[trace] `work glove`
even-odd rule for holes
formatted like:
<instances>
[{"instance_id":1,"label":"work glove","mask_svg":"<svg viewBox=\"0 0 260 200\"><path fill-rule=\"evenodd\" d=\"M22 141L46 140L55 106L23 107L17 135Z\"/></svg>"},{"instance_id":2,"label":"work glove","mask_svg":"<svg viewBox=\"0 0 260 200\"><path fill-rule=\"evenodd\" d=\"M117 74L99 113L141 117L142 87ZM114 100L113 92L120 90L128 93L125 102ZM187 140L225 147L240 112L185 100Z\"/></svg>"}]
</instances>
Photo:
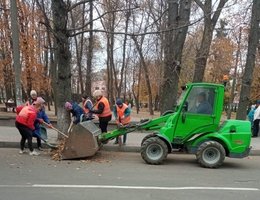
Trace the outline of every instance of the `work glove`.
<instances>
[{"instance_id":1,"label":"work glove","mask_svg":"<svg viewBox=\"0 0 260 200\"><path fill-rule=\"evenodd\" d=\"M121 123L119 123L118 126L119 128L123 128L125 126Z\"/></svg>"}]
</instances>

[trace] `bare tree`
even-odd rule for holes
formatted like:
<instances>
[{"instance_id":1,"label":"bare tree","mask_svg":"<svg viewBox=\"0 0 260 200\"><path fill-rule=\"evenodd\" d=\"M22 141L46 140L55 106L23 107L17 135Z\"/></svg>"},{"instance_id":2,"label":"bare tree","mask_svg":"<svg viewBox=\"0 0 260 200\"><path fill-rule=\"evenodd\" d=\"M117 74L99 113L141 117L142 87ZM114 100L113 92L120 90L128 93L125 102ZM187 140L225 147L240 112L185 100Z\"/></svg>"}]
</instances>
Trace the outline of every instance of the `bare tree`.
<instances>
[{"instance_id":1,"label":"bare tree","mask_svg":"<svg viewBox=\"0 0 260 200\"><path fill-rule=\"evenodd\" d=\"M136 82L140 83L141 75L141 65L136 63L134 63L133 69L133 73L132 88L132 92L134 99L136 107L136 112L138 115L140 108L139 98L140 94L140 84L137 84L137 90L135 90Z\"/></svg>"},{"instance_id":2,"label":"bare tree","mask_svg":"<svg viewBox=\"0 0 260 200\"><path fill-rule=\"evenodd\" d=\"M103 27L104 28L106 32L107 46L106 53L107 51L107 58L106 62L107 66L107 83L108 99L112 104L114 101L114 81L116 86L117 84L117 78L115 81L114 78L116 73L114 59L114 50L115 34L114 34L116 23L116 12L113 11L116 10L119 1L114 2L110 0L103 0L103 8L106 13L107 11L107 15L101 20Z\"/></svg>"},{"instance_id":3,"label":"bare tree","mask_svg":"<svg viewBox=\"0 0 260 200\"><path fill-rule=\"evenodd\" d=\"M17 22L18 18L17 19L18 13L17 5L16 1L11 1L11 25L12 35L13 53L14 62L15 74L15 83L16 99L16 103L17 105L21 105L22 103L22 91L20 79L21 69L20 60L19 35L18 26Z\"/></svg>"},{"instance_id":4,"label":"bare tree","mask_svg":"<svg viewBox=\"0 0 260 200\"><path fill-rule=\"evenodd\" d=\"M154 114L153 109L153 105L151 86L149 76L148 67L145 61L145 58L143 54L142 47L142 41L141 44L139 44L136 37L134 36L132 36L132 40L133 39L140 57L140 62L143 69L146 83L147 90L148 92L148 100L149 112L152 116Z\"/></svg>"},{"instance_id":5,"label":"bare tree","mask_svg":"<svg viewBox=\"0 0 260 200\"><path fill-rule=\"evenodd\" d=\"M87 52L87 63L86 78L85 89L85 93L89 96L91 96L91 90L92 72L92 66L93 54L94 42L93 27L93 1L90 1L89 6L89 36Z\"/></svg>"},{"instance_id":6,"label":"bare tree","mask_svg":"<svg viewBox=\"0 0 260 200\"><path fill-rule=\"evenodd\" d=\"M12 54L13 45L11 34L11 29L9 21L10 21L9 15L9 11L7 8L7 1L2 1L1 4L2 11L1 14L3 22L1 28L1 54L2 67L1 65L2 74L1 79L3 79L2 87L3 89L3 94L5 90L6 99L8 100L8 99L13 97L13 68L12 60L14 56ZM18 26L17 24L17 13L16 14L15 13L11 15L16 15L14 18L16 19L13 19L15 24L14 25ZM19 73L20 72L16 73L15 71L16 80L20 80ZM17 8L15 12L11 10L11 13L16 12L18 11L17 10ZM11 18L11 24L13 23ZM6 35L6 37L2 36ZM17 65L13 65L16 66L17 68ZM4 95L1 96L4 97Z\"/></svg>"},{"instance_id":7,"label":"bare tree","mask_svg":"<svg viewBox=\"0 0 260 200\"><path fill-rule=\"evenodd\" d=\"M76 61L78 69L78 76L80 88L80 93L83 94L84 90L83 76L82 63L83 51L84 43L83 45L84 37L84 33L82 32L81 34L77 35L74 36L75 44L76 57ZM85 3L84 5L83 3L82 8L77 9L76 8L74 12L71 12L71 20L72 28L74 29L74 33L76 33L76 20L78 23L78 21L82 23L83 24L85 24L85 19L84 15L85 11ZM81 14L79 17L79 13Z\"/></svg>"},{"instance_id":8,"label":"bare tree","mask_svg":"<svg viewBox=\"0 0 260 200\"><path fill-rule=\"evenodd\" d=\"M165 48L164 53L165 54L164 59L164 69L163 67L164 72L163 79L161 101L160 99L161 105L160 109L162 113L168 110L172 110L177 98L178 84L181 67L180 69L180 62L181 60L183 47L187 33L190 15L191 4L191 0L184 0L180 1L176 0L168 0L168 19L167 28L172 31L166 32L164 47Z\"/></svg>"},{"instance_id":9,"label":"bare tree","mask_svg":"<svg viewBox=\"0 0 260 200\"><path fill-rule=\"evenodd\" d=\"M228 0L220 0L216 10L214 13L213 10L212 0L208 0L204 1L204 5L201 0L194 0L202 10L204 14L204 28L203 35L200 47L197 52L196 56L195 65L195 70L193 78L193 82L199 82L203 81L204 73L206 67L208 55L209 55L210 47L212 41L213 33L215 27L221 12L225 4Z\"/></svg>"},{"instance_id":10,"label":"bare tree","mask_svg":"<svg viewBox=\"0 0 260 200\"><path fill-rule=\"evenodd\" d=\"M124 35L123 44L122 61L122 65L120 73L120 79L119 83L117 87L117 96L119 97L121 96L121 92L123 84L123 80L124 82L124 98L125 100L126 92L126 64L127 66L126 57L126 48L127 38L127 34ZM130 17L131 15L130 6L131 1L125 3L129 5L125 5L130 8L125 13L125 33L129 32L128 31ZM124 74L125 76L125 81L124 78Z\"/></svg>"},{"instance_id":11,"label":"bare tree","mask_svg":"<svg viewBox=\"0 0 260 200\"><path fill-rule=\"evenodd\" d=\"M236 118L242 120L246 119L246 116L247 108L250 102L250 98L249 100L250 94L252 81L253 73L255 67L256 53L257 48L259 44L260 32L259 22L260 20L260 11L259 13L260 7L260 1L258 0L253 0L253 2L251 20L249 35L248 44L248 49L245 68L243 77L242 78L242 85L239 102L239 105Z\"/></svg>"}]
</instances>

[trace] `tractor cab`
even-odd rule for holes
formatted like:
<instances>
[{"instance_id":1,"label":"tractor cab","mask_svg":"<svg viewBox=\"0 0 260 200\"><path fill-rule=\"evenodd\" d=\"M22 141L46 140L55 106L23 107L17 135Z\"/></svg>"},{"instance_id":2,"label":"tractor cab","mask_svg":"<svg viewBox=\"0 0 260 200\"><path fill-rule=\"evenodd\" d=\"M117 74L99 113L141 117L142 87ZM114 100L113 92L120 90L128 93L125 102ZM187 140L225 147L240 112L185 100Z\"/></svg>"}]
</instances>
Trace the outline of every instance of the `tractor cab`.
<instances>
[{"instance_id":1,"label":"tractor cab","mask_svg":"<svg viewBox=\"0 0 260 200\"><path fill-rule=\"evenodd\" d=\"M180 145L189 139L198 134L215 132L218 128L220 120L223 107L224 87L221 85L216 84L200 83L192 83L194 84L189 84L182 88L183 91L179 98L177 102L177 106L174 114L169 118L164 126L159 130L158 136L163 138L167 141L173 145Z\"/></svg>"},{"instance_id":2,"label":"tractor cab","mask_svg":"<svg viewBox=\"0 0 260 200\"><path fill-rule=\"evenodd\" d=\"M209 84L196 84L188 85L184 88L183 92L178 101L177 112L176 118L173 125L174 129L173 131L174 135L174 143L181 143L196 134L213 132L217 130L220 121L223 105L224 88L219 85Z\"/></svg>"}]
</instances>

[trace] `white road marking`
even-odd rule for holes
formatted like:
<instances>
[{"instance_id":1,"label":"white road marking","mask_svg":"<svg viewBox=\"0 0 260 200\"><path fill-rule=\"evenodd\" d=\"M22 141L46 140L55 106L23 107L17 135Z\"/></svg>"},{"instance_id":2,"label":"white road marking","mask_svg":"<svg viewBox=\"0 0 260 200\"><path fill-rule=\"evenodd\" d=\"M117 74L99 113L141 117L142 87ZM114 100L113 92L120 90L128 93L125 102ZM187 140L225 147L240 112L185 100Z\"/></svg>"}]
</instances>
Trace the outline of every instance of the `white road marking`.
<instances>
[{"instance_id":1,"label":"white road marking","mask_svg":"<svg viewBox=\"0 0 260 200\"><path fill-rule=\"evenodd\" d=\"M74 188L99 189L123 189L142 190L220 190L239 191L259 191L260 189L258 188L249 188L229 187L181 187L166 187L146 186L127 186L107 185L65 185L47 184L35 184L31 185L0 185L0 188L29 188L27 187L36 188Z\"/></svg>"}]
</instances>

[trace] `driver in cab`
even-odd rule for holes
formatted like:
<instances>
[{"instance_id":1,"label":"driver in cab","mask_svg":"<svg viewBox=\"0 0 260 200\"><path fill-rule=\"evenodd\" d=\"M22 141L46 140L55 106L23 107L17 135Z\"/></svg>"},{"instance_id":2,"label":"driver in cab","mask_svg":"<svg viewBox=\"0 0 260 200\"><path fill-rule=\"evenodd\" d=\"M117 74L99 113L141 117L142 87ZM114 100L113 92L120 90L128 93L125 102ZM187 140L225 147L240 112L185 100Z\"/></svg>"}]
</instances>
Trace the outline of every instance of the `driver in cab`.
<instances>
[{"instance_id":1,"label":"driver in cab","mask_svg":"<svg viewBox=\"0 0 260 200\"><path fill-rule=\"evenodd\" d=\"M205 114L212 114L212 108L210 104L206 99L206 93L204 92L200 92L197 97L197 102L196 113Z\"/></svg>"}]
</instances>

